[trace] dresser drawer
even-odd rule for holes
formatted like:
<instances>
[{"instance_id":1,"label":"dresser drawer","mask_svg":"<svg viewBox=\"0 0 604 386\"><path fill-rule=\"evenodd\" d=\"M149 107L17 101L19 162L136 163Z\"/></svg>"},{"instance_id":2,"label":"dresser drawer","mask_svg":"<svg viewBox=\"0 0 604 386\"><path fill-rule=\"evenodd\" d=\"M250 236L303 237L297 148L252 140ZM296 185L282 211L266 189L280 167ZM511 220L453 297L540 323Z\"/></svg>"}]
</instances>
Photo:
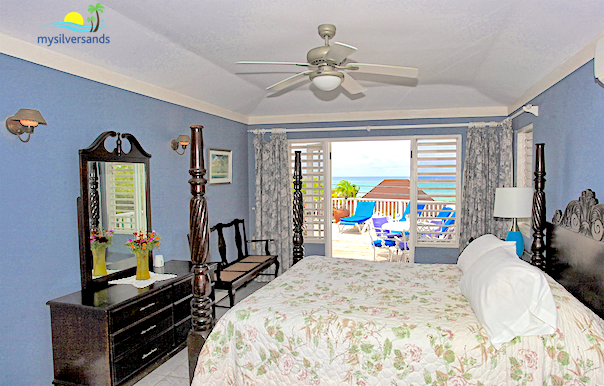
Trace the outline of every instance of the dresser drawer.
<instances>
[{"instance_id":1,"label":"dresser drawer","mask_svg":"<svg viewBox=\"0 0 604 386\"><path fill-rule=\"evenodd\" d=\"M114 384L118 384L142 368L170 350L174 344L174 337L173 330L172 328L160 335L114 362Z\"/></svg>"},{"instance_id":2,"label":"dresser drawer","mask_svg":"<svg viewBox=\"0 0 604 386\"><path fill-rule=\"evenodd\" d=\"M119 358L121 355L169 328L173 325L172 309L168 306L163 310L156 313L145 320L130 327L113 336L113 346L114 358Z\"/></svg>"},{"instance_id":3,"label":"dresser drawer","mask_svg":"<svg viewBox=\"0 0 604 386\"><path fill-rule=\"evenodd\" d=\"M191 315L191 301L193 297L191 294L189 297L185 298L178 302L174 304L174 323L178 323L185 318Z\"/></svg>"},{"instance_id":4,"label":"dresser drawer","mask_svg":"<svg viewBox=\"0 0 604 386\"><path fill-rule=\"evenodd\" d=\"M172 302L171 297L171 286L152 295L139 300L124 307L111 312L111 316L110 333L115 333L124 328L150 315L167 306Z\"/></svg>"},{"instance_id":5,"label":"dresser drawer","mask_svg":"<svg viewBox=\"0 0 604 386\"><path fill-rule=\"evenodd\" d=\"M192 277L191 277L186 280L184 280L178 283L174 284L173 289L173 301L176 302L183 298L188 297L186 296L192 295Z\"/></svg>"},{"instance_id":6,"label":"dresser drawer","mask_svg":"<svg viewBox=\"0 0 604 386\"><path fill-rule=\"evenodd\" d=\"M192 326L192 320L190 316L179 323L175 325L174 329L175 345L178 345L186 341Z\"/></svg>"}]
</instances>

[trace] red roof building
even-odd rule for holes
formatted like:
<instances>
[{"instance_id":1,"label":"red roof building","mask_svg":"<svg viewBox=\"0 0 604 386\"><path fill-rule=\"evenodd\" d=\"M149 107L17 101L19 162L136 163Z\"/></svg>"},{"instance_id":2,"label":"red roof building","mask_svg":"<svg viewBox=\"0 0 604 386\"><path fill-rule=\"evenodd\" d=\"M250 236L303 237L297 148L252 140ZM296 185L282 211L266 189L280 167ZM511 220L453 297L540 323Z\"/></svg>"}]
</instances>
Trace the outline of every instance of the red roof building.
<instances>
[{"instance_id":1,"label":"red roof building","mask_svg":"<svg viewBox=\"0 0 604 386\"><path fill-rule=\"evenodd\" d=\"M406 179L385 179L378 185L371 190L362 197L364 199L395 199L410 200L410 180ZM418 188L418 195L417 199L421 201L434 201L431 197L422 190Z\"/></svg>"}]
</instances>

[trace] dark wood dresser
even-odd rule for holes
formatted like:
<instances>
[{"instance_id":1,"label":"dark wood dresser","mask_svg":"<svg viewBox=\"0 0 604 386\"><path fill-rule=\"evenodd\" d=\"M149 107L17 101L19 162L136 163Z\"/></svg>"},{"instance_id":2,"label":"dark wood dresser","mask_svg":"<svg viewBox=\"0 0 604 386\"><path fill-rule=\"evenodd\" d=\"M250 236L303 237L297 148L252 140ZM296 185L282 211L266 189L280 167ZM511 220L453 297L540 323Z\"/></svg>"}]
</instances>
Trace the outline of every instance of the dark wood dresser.
<instances>
[{"instance_id":1,"label":"dark wood dresser","mask_svg":"<svg viewBox=\"0 0 604 386\"><path fill-rule=\"evenodd\" d=\"M176 278L158 282L141 290L131 285L113 285L99 291L80 291L49 301L51 320L55 385L91 385L108 386L133 384L180 350L186 346L187 336L191 328L190 301L192 297L192 282L191 263L187 261L168 261L162 269L155 268L156 272L178 274Z\"/></svg>"}]
</instances>

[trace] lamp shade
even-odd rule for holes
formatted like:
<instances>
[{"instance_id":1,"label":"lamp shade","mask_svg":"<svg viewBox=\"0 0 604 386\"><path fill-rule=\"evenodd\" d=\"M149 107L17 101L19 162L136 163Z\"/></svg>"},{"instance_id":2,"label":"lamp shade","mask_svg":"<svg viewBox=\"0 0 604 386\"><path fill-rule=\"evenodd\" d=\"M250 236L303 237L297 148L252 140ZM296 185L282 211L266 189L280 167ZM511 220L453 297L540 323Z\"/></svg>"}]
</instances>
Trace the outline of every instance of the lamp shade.
<instances>
[{"instance_id":1,"label":"lamp shade","mask_svg":"<svg viewBox=\"0 0 604 386\"><path fill-rule=\"evenodd\" d=\"M493 217L514 218L530 218L532 215L532 210L533 188L497 188L496 191Z\"/></svg>"},{"instance_id":2,"label":"lamp shade","mask_svg":"<svg viewBox=\"0 0 604 386\"><path fill-rule=\"evenodd\" d=\"M188 135L179 135L176 140L179 144L185 146L189 145L190 141L190 136Z\"/></svg>"},{"instance_id":3,"label":"lamp shade","mask_svg":"<svg viewBox=\"0 0 604 386\"><path fill-rule=\"evenodd\" d=\"M15 121L19 120L21 124L25 126L36 126L39 124L47 125L47 123L44 119L39 111L31 109L19 109L19 111L13 116L8 119Z\"/></svg>"},{"instance_id":4,"label":"lamp shade","mask_svg":"<svg viewBox=\"0 0 604 386\"><path fill-rule=\"evenodd\" d=\"M338 76L332 75L322 75L320 76L315 76L312 80L316 87L323 91L331 91L338 87L342 83L342 78Z\"/></svg>"}]
</instances>

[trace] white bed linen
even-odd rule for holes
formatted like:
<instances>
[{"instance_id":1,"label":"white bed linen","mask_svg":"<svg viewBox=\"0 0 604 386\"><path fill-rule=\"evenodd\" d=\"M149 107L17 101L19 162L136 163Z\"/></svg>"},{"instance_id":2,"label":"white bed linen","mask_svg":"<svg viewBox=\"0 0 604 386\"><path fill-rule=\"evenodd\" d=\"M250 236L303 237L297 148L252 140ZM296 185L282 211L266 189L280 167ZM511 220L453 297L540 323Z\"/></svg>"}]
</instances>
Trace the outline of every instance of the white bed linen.
<instances>
[{"instance_id":1,"label":"white bed linen","mask_svg":"<svg viewBox=\"0 0 604 386\"><path fill-rule=\"evenodd\" d=\"M220 319L202 350L195 373L193 385L438 385L454 386L475 385L604 385L604 322L548 277L559 311L558 329L553 335L518 337L496 351L458 287L462 272L454 265L431 265L373 262L312 256L307 257L287 272L235 306Z\"/></svg>"}]
</instances>

